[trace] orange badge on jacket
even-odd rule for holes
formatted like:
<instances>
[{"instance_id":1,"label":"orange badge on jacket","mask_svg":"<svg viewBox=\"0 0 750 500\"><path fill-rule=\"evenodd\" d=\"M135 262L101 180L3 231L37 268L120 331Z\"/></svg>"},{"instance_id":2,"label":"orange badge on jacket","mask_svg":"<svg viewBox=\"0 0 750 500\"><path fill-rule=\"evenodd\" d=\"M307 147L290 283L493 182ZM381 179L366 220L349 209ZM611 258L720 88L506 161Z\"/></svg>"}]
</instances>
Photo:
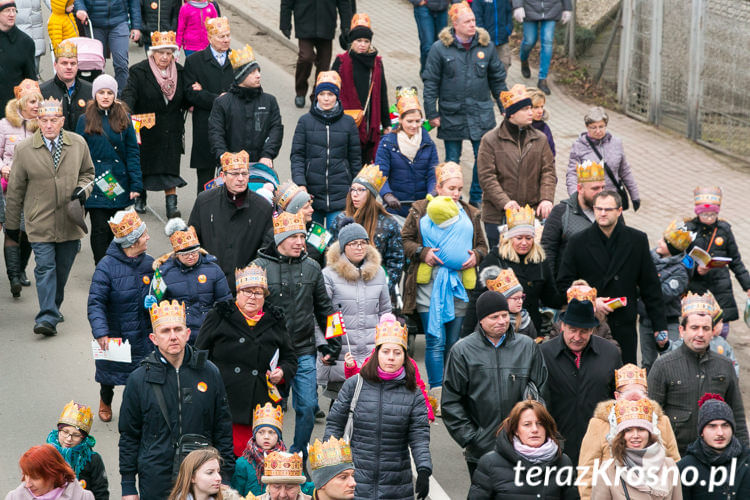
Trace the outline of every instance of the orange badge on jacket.
<instances>
[{"instance_id":1,"label":"orange badge on jacket","mask_svg":"<svg viewBox=\"0 0 750 500\"><path fill-rule=\"evenodd\" d=\"M480 59L484 59L485 57L485 53L483 51L479 51L478 53L477 51L477 57Z\"/></svg>"},{"instance_id":2,"label":"orange badge on jacket","mask_svg":"<svg viewBox=\"0 0 750 500\"><path fill-rule=\"evenodd\" d=\"M150 277L146 275L144 275L142 279L143 283L147 285L150 284Z\"/></svg>"},{"instance_id":3,"label":"orange badge on jacket","mask_svg":"<svg viewBox=\"0 0 750 500\"><path fill-rule=\"evenodd\" d=\"M197 389L201 392L206 392L207 390L207 384L204 382L199 382L197 385Z\"/></svg>"},{"instance_id":4,"label":"orange badge on jacket","mask_svg":"<svg viewBox=\"0 0 750 500\"><path fill-rule=\"evenodd\" d=\"M158 3L156 2L152 2L150 5L153 10L156 10L158 7Z\"/></svg>"},{"instance_id":5,"label":"orange badge on jacket","mask_svg":"<svg viewBox=\"0 0 750 500\"><path fill-rule=\"evenodd\" d=\"M207 279L206 275L204 274L202 274L198 276L198 280L200 284L206 283Z\"/></svg>"},{"instance_id":6,"label":"orange badge on jacket","mask_svg":"<svg viewBox=\"0 0 750 500\"><path fill-rule=\"evenodd\" d=\"M78 106L82 108L85 107L86 103L84 99L79 99L78 102Z\"/></svg>"},{"instance_id":7,"label":"orange badge on jacket","mask_svg":"<svg viewBox=\"0 0 750 500\"><path fill-rule=\"evenodd\" d=\"M722 246L724 242L724 241L723 237L717 237L715 240L715 244L718 246Z\"/></svg>"}]
</instances>

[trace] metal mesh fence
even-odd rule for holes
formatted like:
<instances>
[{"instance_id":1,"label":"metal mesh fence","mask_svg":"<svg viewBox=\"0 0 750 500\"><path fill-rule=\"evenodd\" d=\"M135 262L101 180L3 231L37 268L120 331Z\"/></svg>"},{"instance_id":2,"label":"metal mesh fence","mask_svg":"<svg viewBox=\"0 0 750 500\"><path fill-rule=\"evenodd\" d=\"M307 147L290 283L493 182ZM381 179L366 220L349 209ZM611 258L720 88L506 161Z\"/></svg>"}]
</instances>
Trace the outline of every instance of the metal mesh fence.
<instances>
[{"instance_id":1,"label":"metal mesh fence","mask_svg":"<svg viewBox=\"0 0 750 500\"><path fill-rule=\"evenodd\" d=\"M631 31L633 39L628 72L627 102L626 108L629 113L644 118L648 118L649 112L649 57L651 42L651 29L652 7L651 0L633 0L633 11Z\"/></svg>"}]
</instances>

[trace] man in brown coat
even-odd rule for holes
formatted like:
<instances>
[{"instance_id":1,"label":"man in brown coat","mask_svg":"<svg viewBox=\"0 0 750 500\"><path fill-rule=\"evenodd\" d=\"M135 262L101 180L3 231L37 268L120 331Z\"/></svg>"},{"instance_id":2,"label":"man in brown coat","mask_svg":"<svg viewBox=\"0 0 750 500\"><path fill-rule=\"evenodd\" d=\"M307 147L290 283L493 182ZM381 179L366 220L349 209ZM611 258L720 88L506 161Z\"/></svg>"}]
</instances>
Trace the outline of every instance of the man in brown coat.
<instances>
[{"instance_id":1,"label":"man in brown coat","mask_svg":"<svg viewBox=\"0 0 750 500\"><path fill-rule=\"evenodd\" d=\"M532 127L531 101L523 85L515 84L510 91L501 93L501 100L505 113L505 119L501 124L483 136L478 151L478 177L483 192L482 203L482 216L490 249L499 242L498 226L505 223L505 209L518 209L528 204L536 210L537 217L544 220L552 209L557 178L555 173L554 158L544 134Z\"/></svg>"},{"instance_id":2,"label":"man in brown coat","mask_svg":"<svg viewBox=\"0 0 750 500\"><path fill-rule=\"evenodd\" d=\"M21 142L16 148L6 195L6 236L18 242L22 210L25 216L25 228L36 260L35 277L40 310L35 319L34 333L51 336L56 334L56 325L62 318L59 309L64 297L64 288L84 232L70 215L69 202L74 201L82 203L91 189L90 184L94 177L94 168L86 141L77 134L63 130L64 121L62 103L54 98L40 103L38 114L39 130L31 137ZM80 224L85 227L80 209Z\"/></svg>"}]
</instances>

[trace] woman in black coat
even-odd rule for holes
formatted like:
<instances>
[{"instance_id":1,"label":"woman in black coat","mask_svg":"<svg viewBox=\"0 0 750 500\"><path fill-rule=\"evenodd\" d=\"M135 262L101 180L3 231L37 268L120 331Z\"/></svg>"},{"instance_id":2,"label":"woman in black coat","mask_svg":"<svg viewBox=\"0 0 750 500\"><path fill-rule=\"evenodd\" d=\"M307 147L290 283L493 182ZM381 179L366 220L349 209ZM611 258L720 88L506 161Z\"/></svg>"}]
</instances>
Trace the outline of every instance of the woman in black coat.
<instances>
[{"instance_id":1,"label":"woman in black coat","mask_svg":"<svg viewBox=\"0 0 750 500\"><path fill-rule=\"evenodd\" d=\"M210 360L219 368L225 387L232 417L235 455L240 457L252 433L252 415L256 405L264 405L268 402L279 402L271 398L274 390L267 385L290 384L297 370L297 361L282 311L275 307L263 307L268 292L265 270L255 265L236 271L237 299L216 303L212 311L207 314L195 345L197 349L208 350ZM270 365L276 355L275 366Z\"/></svg>"},{"instance_id":2,"label":"woman in black coat","mask_svg":"<svg viewBox=\"0 0 750 500\"><path fill-rule=\"evenodd\" d=\"M178 49L174 39L174 33L154 32L152 36L152 45L149 49L147 59L132 66L129 71L128 83L121 96L134 115L155 114L155 121L149 129L147 121L140 129L141 145L140 161L144 187L143 192L136 202L136 211L144 214L147 201L145 192L165 190L166 212L167 218L181 217L177 204L176 188L185 186L186 182L180 177L180 158L184 151L184 130L185 110L189 104L184 98L183 67L175 62L174 54Z\"/></svg>"}]
</instances>

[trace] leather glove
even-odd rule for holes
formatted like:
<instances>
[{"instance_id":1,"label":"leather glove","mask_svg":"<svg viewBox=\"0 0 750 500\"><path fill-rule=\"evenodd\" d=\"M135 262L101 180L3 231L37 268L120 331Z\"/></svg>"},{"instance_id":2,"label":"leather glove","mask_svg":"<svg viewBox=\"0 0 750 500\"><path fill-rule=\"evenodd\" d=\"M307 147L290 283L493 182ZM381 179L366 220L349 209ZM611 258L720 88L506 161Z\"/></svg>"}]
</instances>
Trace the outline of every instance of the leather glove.
<instances>
[{"instance_id":1,"label":"leather glove","mask_svg":"<svg viewBox=\"0 0 750 500\"><path fill-rule=\"evenodd\" d=\"M291 37L291 29L289 28L285 28L287 29L282 28L281 31L284 36L288 39L292 38Z\"/></svg>"},{"instance_id":2,"label":"leather glove","mask_svg":"<svg viewBox=\"0 0 750 500\"><path fill-rule=\"evenodd\" d=\"M328 344L321 345L317 348L320 354L324 357L329 354L330 358L329 361L324 364L331 365L335 365L338 357L340 353L341 348L340 344L334 342L332 346L330 339Z\"/></svg>"},{"instance_id":3,"label":"leather glove","mask_svg":"<svg viewBox=\"0 0 750 500\"><path fill-rule=\"evenodd\" d=\"M6 228L5 231L6 237L17 243L19 243L20 235L20 229L10 229Z\"/></svg>"},{"instance_id":4,"label":"leather glove","mask_svg":"<svg viewBox=\"0 0 750 500\"><path fill-rule=\"evenodd\" d=\"M348 50L349 46L348 34L348 30L342 30L338 38L339 43L341 47L344 51Z\"/></svg>"},{"instance_id":5,"label":"leather glove","mask_svg":"<svg viewBox=\"0 0 750 500\"><path fill-rule=\"evenodd\" d=\"M383 196L383 200L387 207L397 211L401 209L401 203L392 193L388 193Z\"/></svg>"},{"instance_id":6,"label":"leather glove","mask_svg":"<svg viewBox=\"0 0 750 500\"><path fill-rule=\"evenodd\" d=\"M521 23L524 21L525 17L525 11L523 7L519 7L513 11L513 16L516 20L517 22Z\"/></svg>"},{"instance_id":7,"label":"leather glove","mask_svg":"<svg viewBox=\"0 0 750 500\"><path fill-rule=\"evenodd\" d=\"M71 196L71 201L78 199L82 205L84 203L86 199L86 195L85 191L82 187L78 187L77 186Z\"/></svg>"},{"instance_id":8,"label":"leather glove","mask_svg":"<svg viewBox=\"0 0 750 500\"><path fill-rule=\"evenodd\" d=\"M422 500L428 497L429 491L429 478L431 474L428 470L419 468L415 487L416 499Z\"/></svg>"},{"instance_id":9,"label":"leather glove","mask_svg":"<svg viewBox=\"0 0 750 500\"><path fill-rule=\"evenodd\" d=\"M633 199L635 200L632 200L633 209L636 213L639 209L641 204L641 200L637 199Z\"/></svg>"},{"instance_id":10,"label":"leather glove","mask_svg":"<svg viewBox=\"0 0 750 500\"><path fill-rule=\"evenodd\" d=\"M567 24L570 20L572 16L572 15L571 11L563 11L562 13L561 20L562 24Z\"/></svg>"}]
</instances>

